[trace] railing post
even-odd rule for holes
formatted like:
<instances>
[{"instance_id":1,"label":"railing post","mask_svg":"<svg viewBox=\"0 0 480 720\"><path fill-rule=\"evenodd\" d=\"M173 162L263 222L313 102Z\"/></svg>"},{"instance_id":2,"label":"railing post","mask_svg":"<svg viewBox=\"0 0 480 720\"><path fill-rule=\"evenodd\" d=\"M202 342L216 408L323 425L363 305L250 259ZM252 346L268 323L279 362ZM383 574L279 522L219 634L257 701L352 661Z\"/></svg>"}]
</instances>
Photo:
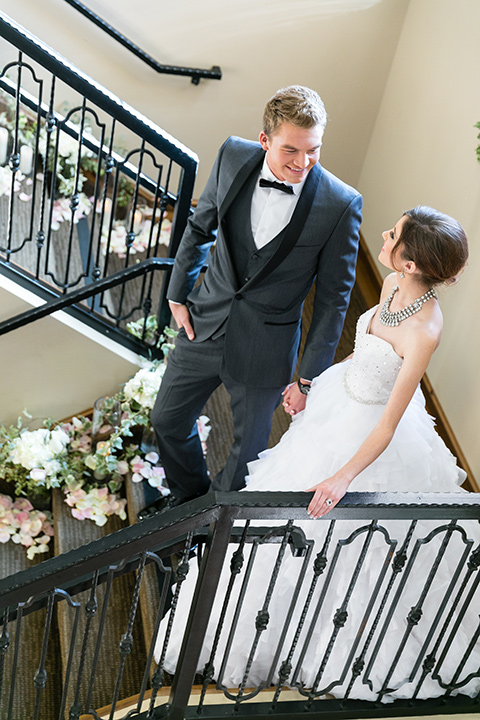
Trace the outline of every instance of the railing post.
<instances>
[{"instance_id":1,"label":"railing post","mask_svg":"<svg viewBox=\"0 0 480 720\"><path fill-rule=\"evenodd\" d=\"M168 705L160 707L161 713L155 717L167 717L172 720L183 720L197 669L199 658L213 605L231 534L233 524L231 508L225 507L220 509L218 520L212 526L211 533L208 539L188 619L171 691Z\"/></svg>"}]
</instances>

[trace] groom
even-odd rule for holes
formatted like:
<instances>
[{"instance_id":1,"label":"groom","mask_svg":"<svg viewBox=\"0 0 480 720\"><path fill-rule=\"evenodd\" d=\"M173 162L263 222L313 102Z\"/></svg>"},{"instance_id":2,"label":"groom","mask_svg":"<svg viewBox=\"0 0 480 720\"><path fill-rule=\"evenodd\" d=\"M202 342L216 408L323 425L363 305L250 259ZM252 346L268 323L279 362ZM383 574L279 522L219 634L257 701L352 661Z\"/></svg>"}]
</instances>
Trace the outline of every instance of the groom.
<instances>
[{"instance_id":1,"label":"groom","mask_svg":"<svg viewBox=\"0 0 480 720\"><path fill-rule=\"evenodd\" d=\"M245 486L246 464L267 447L273 414L284 392L284 407L292 416L303 410L311 379L332 364L354 281L362 201L360 195L318 164L326 118L324 105L316 92L298 85L279 90L267 103L258 143L231 136L221 147L210 176L178 249L168 291L171 312L180 330L175 348L170 357L151 418L169 486L178 503L208 492L211 485L214 490L237 490ZM226 465L215 478L209 478L196 428L197 418L211 393L223 382L230 395L235 437ZM300 382L288 386L298 359L303 301L316 278L316 288L312 320L299 370ZM200 284L195 283L210 251L208 270Z\"/></svg>"}]
</instances>

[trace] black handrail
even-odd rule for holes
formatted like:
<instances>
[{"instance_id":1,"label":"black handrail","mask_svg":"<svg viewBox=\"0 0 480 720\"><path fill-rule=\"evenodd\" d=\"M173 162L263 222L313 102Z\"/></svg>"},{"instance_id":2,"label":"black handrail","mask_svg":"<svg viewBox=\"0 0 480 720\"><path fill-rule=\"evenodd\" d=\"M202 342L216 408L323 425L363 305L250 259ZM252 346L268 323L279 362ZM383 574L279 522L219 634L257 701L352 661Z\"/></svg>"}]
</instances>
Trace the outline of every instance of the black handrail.
<instances>
[{"instance_id":1,"label":"black handrail","mask_svg":"<svg viewBox=\"0 0 480 720\"><path fill-rule=\"evenodd\" d=\"M235 520L283 521L287 519L308 520L307 506L314 493L296 492L259 492L246 493L230 492L212 492L99 539L9 576L0 579L0 609L13 605L33 595L39 595L54 587L59 587L149 549L168 545L190 530L201 529L218 519L222 513L227 514L232 525ZM413 518L425 520L480 519L480 495L460 493L346 493L324 520L409 520Z\"/></svg>"},{"instance_id":2,"label":"black handrail","mask_svg":"<svg viewBox=\"0 0 480 720\"><path fill-rule=\"evenodd\" d=\"M327 515L309 526L313 529L323 522L325 531L319 545L304 523L309 522L306 507L313 494L275 492L211 493L0 580L1 649L0 684L12 667L11 693L15 691L15 681L20 665L20 633L24 616L57 602L70 617L69 656L80 656L78 678L69 662L63 685L63 715L70 687L88 684L90 693L95 682L96 660L86 653L93 643L97 649L107 635L106 616L115 611L108 601L115 577L128 573L136 583L129 592L128 616L117 654L120 659L108 664L116 679L110 707L113 717L127 660L136 642L132 632L146 565L153 562L158 598L146 608L153 622L147 631L147 653L142 649L141 686L122 717L167 717L173 720L202 716L213 718L234 717L266 719L276 716L319 719L427 715L449 712L468 713L477 711L479 699L462 694L465 685L480 674L469 658L480 630L474 626L466 632L465 612L475 615L479 586L480 549L456 520L480 519L480 497L465 494L375 493L350 493ZM311 635L323 622L333 629L319 672L323 673L335 644L342 644L340 633L352 609L354 588L374 533L382 538L382 556L371 558L377 565L372 577L371 594L360 606L361 626L354 620L355 637L346 640L348 655L342 677L327 686L324 679L304 687L299 672ZM268 625L270 602L275 592L277 605L281 588L277 582L285 551L295 530L303 537L303 550L293 571L297 590L303 583L302 596L293 592L282 632L269 675L244 690L260 634ZM263 586L251 616L256 632L240 689L227 687L223 682L222 654L235 653L235 632L239 630L238 616L246 584L254 581L253 566L259 544L272 543L276 562L267 572L268 593ZM389 649L388 665L377 656L380 648L391 642L389 627L401 617L410 628L420 621L424 606L433 619L419 628L409 681L418 684L414 696L395 699L397 681L387 685L403 652L409 629ZM454 533L461 545L458 561L440 598L428 596L444 551ZM188 706L205 636L213 621L215 636L230 634L226 650L215 645L203 670L202 695ZM172 639L182 639L168 701L152 712L165 681L165 655ZM196 541L204 542L194 593L186 592L186 607L178 605L193 546ZM371 688L374 700L357 700L351 690L355 681L369 682L372 670L381 676ZM455 651L455 674L443 672L442 661L460 627L461 647ZM205 693L214 676L226 704L205 707ZM421 701L415 694L429 673L440 692ZM98 718L88 699L76 704L70 695L71 717L80 717L82 709ZM349 690L331 700L327 695L331 687L342 684L348 671L351 675ZM414 538L417 520L448 521L431 530L421 527L419 537ZM174 598L167 602L173 567L167 560L174 553L177 559ZM417 604L410 609L407 585L418 581ZM425 570L418 555L418 547L428 546L431 557ZM338 600L337 570L350 587ZM355 542L354 553L362 546L358 559L338 553ZM50 625L43 635L42 659L48 654ZM230 593L237 574L243 588L238 598ZM153 665L154 645L160 641L163 655ZM320 604L316 579L320 578L322 599L328 593L330 603ZM34 678L47 678L44 658ZM291 686L297 699L285 697L282 690ZM228 587L219 586L225 569L230 580ZM97 592L100 583L106 583L105 600ZM80 610L86 619L82 631L77 622ZM274 698L260 695L264 688L275 691ZM4 681L5 691L0 696L6 703L10 688ZM159 623L170 606L168 625ZM403 520L397 533L391 520ZM334 525L341 532L331 543ZM272 680L273 667L278 668L278 680ZM227 612L236 612L226 627ZM174 624L177 612L182 624ZM9 640L15 629L15 644ZM285 631L291 639L285 644Z\"/></svg>"},{"instance_id":3,"label":"black handrail","mask_svg":"<svg viewBox=\"0 0 480 720\"><path fill-rule=\"evenodd\" d=\"M99 16L77 0L65 0L69 5L78 11L119 43L126 48L133 54L159 73L174 75L191 77L193 85L198 85L201 79L212 79L221 80L222 74L220 67L215 65L210 69L203 69L161 64Z\"/></svg>"},{"instance_id":4,"label":"black handrail","mask_svg":"<svg viewBox=\"0 0 480 720\"><path fill-rule=\"evenodd\" d=\"M149 272L171 270L174 262L174 258L164 258L152 257L137 264L120 270L113 274L86 286L69 292L69 293L12 317L0 323L0 335L2 335L25 326L35 321L48 316L58 311L63 310L120 285L132 279L144 276Z\"/></svg>"}]
</instances>

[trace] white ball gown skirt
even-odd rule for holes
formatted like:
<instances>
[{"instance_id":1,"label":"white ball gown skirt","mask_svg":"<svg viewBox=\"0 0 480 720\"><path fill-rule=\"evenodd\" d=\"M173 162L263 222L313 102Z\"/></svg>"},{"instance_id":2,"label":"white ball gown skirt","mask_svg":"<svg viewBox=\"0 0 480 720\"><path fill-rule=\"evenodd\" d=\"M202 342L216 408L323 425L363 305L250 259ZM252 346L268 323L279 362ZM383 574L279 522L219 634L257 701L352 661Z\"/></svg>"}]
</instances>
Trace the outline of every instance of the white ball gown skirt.
<instances>
[{"instance_id":1,"label":"white ball gown skirt","mask_svg":"<svg viewBox=\"0 0 480 720\"><path fill-rule=\"evenodd\" d=\"M239 609L235 609L243 578L237 578L215 657L215 678L228 689L278 681L281 663L288 658L291 668L286 684L340 697L388 701L396 698L435 697L445 692L442 683L461 683L472 674L478 674L480 663L479 642L461 661L480 624L474 599L467 612L462 610L477 573L468 569L468 561L480 539L477 521L462 522L462 527L434 531L435 526L448 526L448 521L396 521L389 520L373 526L367 521L331 521L327 519L294 522L314 544L306 575L298 589L304 559L285 551L271 597L269 587L278 551L276 544L253 546L255 557L247 589ZM402 362L389 345L365 332L374 308L359 319L354 360L335 365L314 380L305 411L295 418L278 445L250 463L246 491L303 491L331 475L350 459L376 424ZM465 475L435 430L432 418L426 413L423 395L418 388L385 452L353 480L348 492L458 492ZM182 587L164 668L174 673L196 578L195 563ZM209 659L230 572L226 561L198 666L200 672ZM328 535L327 566L316 582L301 630L297 626L312 583L314 558L323 549ZM406 559L402 572L394 573L390 562L407 540ZM255 620L260 609L268 607L267 629L257 635ZM478 676L453 692L475 695L480 691ZM163 619L157 641L156 658L161 654L167 618ZM285 624L296 591L299 595L286 629ZM386 396L377 395L380 374ZM245 568L252 546L246 546ZM429 669L422 680L424 662ZM252 646L257 636L257 645L252 656Z\"/></svg>"}]
</instances>

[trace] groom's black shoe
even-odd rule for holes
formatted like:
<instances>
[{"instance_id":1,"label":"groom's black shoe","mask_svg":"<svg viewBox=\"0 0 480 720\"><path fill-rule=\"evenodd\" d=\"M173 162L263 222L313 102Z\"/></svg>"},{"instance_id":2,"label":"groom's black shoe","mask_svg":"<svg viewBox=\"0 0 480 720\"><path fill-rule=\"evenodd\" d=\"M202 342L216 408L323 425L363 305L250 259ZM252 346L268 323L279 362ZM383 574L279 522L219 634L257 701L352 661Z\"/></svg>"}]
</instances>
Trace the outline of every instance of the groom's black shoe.
<instances>
[{"instance_id":1,"label":"groom's black shoe","mask_svg":"<svg viewBox=\"0 0 480 720\"><path fill-rule=\"evenodd\" d=\"M168 496L163 496L148 504L137 513L137 517L139 521L156 514L164 511L170 509L173 499L171 495L166 495Z\"/></svg>"},{"instance_id":2,"label":"groom's black shoe","mask_svg":"<svg viewBox=\"0 0 480 720\"><path fill-rule=\"evenodd\" d=\"M177 498L171 494L161 497L147 505L138 512L137 517L139 521L165 511L174 507L176 507L198 497L198 495L195 495L184 498Z\"/></svg>"}]
</instances>

